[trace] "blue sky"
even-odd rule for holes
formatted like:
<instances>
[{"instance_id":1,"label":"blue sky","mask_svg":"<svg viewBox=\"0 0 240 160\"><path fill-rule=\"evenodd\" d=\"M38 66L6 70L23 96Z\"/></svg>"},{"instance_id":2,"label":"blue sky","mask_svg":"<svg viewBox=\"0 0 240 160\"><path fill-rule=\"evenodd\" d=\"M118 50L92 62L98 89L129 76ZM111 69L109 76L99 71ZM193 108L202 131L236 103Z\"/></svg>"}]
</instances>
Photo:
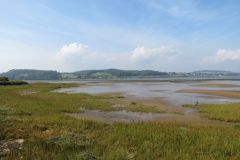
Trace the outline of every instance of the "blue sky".
<instances>
[{"instance_id":1,"label":"blue sky","mask_svg":"<svg viewBox=\"0 0 240 160\"><path fill-rule=\"evenodd\" d=\"M88 69L121 68L119 69L151 69L163 71L191 71L205 69L211 69L240 71L240 0L234 0L128 0L67 0L0 0L0 72L15 68L48 69L62 71L72 71Z\"/></svg>"}]
</instances>

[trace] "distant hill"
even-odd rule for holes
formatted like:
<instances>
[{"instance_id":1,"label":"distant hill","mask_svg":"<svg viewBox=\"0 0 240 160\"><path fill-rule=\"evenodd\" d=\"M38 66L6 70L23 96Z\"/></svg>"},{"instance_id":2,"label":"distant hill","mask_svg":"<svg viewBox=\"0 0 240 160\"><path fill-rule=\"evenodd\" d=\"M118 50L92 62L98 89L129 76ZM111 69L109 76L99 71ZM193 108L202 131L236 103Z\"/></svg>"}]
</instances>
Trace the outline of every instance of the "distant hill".
<instances>
[{"instance_id":1,"label":"distant hill","mask_svg":"<svg viewBox=\"0 0 240 160\"><path fill-rule=\"evenodd\" d=\"M14 69L7 72L1 74L1 76L4 76L10 78L8 79L17 80L54 80L61 79L61 74L55 71L36 70L26 69Z\"/></svg>"},{"instance_id":2,"label":"distant hill","mask_svg":"<svg viewBox=\"0 0 240 160\"><path fill-rule=\"evenodd\" d=\"M0 74L0 76L4 76L14 80L49 80L70 79L109 79L116 78L137 77L154 77L159 76L157 77L164 76L168 76L168 72L162 72L150 70L124 70L116 69L96 70L88 70L80 71L69 73L60 73L56 71L35 70L27 69L16 69Z\"/></svg>"},{"instance_id":3,"label":"distant hill","mask_svg":"<svg viewBox=\"0 0 240 160\"><path fill-rule=\"evenodd\" d=\"M56 71L37 70L23 69L16 69L0 74L0 76L8 77L9 79L16 80L57 80L66 79L64 80L71 79L104 79L125 78L161 78L165 77L169 78L180 77L187 77L208 78L213 78L236 77L240 77L240 73L231 72L229 71L207 70L203 70L192 72L187 72L189 73L183 72L163 72L151 70L124 70L116 69L94 70L86 70L74 72L64 73L60 73Z\"/></svg>"},{"instance_id":4,"label":"distant hill","mask_svg":"<svg viewBox=\"0 0 240 160\"><path fill-rule=\"evenodd\" d=\"M104 70L89 70L74 72L73 73L74 76L80 79L91 78L117 78L134 77L143 77L160 76L166 76L169 74L166 72L162 72L150 70L127 70L111 69L108 69Z\"/></svg>"}]
</instances>

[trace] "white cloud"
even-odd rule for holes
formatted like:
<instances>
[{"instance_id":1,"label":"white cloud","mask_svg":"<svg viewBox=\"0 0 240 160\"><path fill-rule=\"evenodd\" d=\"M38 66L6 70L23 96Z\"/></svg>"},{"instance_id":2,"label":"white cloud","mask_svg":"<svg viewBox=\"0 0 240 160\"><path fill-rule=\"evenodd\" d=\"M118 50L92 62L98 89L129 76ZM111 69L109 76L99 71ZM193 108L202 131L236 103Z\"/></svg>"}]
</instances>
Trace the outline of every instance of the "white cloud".
<instances>
[{"instance_id":1,"label":"white cloud","mask_svg":"<svg viewBox=\"0 0 240 160\"><path fill-rule=\"evenodd\" d=\"M233 50L223 49L219 49L215 55L213 56L205 57L203 60L204 62L209 63L220 63L226 61L240 60L240 49Z\"/></svg>"},{"instance_id":2,"label":"white cloud","mask_svg":"<svg viewBox=\"0 0 240 160\"><path fill-rule=\"evenodd\" d=\"M87 45L80 43L75 42L69 44L63 45L57 53L54 59L54 63L57 69L67 71L76 70L76 68L81 67L81 64L85 61L87 61L91 59L94 60L95 55L94 54ZM90 61L87 63L91 63Z\"/></svg>"},{"instance_id":3,"label":"white cloud","mask_svg":"<svg viewBox=\"0 0 240 160\"><path fill-rule=\"evenodd\" d=\"M88 46L80 43L75 43L77 42L69 44L68 45L64 45L57 54L58 57L60 58L64 58L68 56L76 55L85 54L88 50Z\"/></svg>"},{"instance_id":4,"label":"white cloud","mask_svg":"<svg viewBox=\"0 0 240 160\"><path fill-rule=\"evenodd\" d=\"M55 59L56 68L60 70L68 71L88 69L116 68L120 68L125 69L134 68L134 69L140 66L150 66L153 64L159 65L161 61L168 62L168 60L173 60L177 52L171 48L166 46L163 46L156 48L137 47L131 51L129 51L118 53L104 53L91 50L87 45L80 43L71 43L63 46L57 53Z\"/></svg>"},{"instance_id":5,"label":"white cloud","mask_svg":"<svg viewBox=\"0 0 240 160\"><path fill-rule=\"evenodd\" d=\"M162 46L158 48L150 48L140 47L136 47L133 51L130 57L131 57L131 59L135 61L148 60L152 60L156 58L159 59L159 58L163 58L168 59L173 58L176 53L174 50L169 47L163 46Z\"/></svg>"}]
</instances>

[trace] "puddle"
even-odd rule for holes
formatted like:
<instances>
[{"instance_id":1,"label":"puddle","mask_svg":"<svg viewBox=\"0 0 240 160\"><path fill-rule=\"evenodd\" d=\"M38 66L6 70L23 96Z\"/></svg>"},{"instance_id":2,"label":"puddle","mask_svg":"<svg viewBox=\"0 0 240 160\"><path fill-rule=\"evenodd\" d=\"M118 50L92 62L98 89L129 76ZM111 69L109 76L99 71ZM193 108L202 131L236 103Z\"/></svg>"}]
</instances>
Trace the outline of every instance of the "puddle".
<instances>
[{"instance_id":1,"label":"puddle","mask_svg":"<svg viewBox=\"0 0 240 160\"><path fill-rule=\"evenodd\" d=\"M84 110L84 111L79 113L75 113L67 114L76 118L87 119L89 119L101 121L109 123L116 122L139 122L154 121L167 117L174 117L175 115L176 114L164 113L150 113L136 112L132 112L123 110L119 111L109 111L91 110Z\"/></svg>"}]
</instances>

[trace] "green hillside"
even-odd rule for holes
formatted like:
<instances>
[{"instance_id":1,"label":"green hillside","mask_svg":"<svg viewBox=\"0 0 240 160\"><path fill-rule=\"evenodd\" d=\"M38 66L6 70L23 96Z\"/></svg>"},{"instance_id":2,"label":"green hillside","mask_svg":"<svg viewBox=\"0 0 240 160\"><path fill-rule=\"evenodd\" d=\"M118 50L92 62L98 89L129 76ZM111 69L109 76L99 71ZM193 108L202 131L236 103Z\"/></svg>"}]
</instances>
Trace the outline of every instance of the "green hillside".
<instances>
[{"instance_id":1,"label":"green hillside","mask_svg":"<svg viewBox=\"0 0 240 160\"><path fill-rule=\"evenodd\" d=\"M8 79L17 80L56 80L61 78L61 74L55 71L49 71L39 70L23 69L14 69L7 72L1 74L1 75L10 78Z\"/></svg>"}]
</instances>

